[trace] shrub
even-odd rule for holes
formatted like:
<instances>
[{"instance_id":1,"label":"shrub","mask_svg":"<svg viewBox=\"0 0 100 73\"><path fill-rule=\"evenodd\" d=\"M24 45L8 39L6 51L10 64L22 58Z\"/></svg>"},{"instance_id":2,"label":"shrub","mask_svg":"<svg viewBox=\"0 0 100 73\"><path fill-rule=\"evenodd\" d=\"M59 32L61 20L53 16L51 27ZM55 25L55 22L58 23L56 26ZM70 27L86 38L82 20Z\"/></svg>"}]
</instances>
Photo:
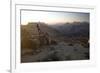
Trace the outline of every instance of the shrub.
<instances>
[{"instance_id":1,"label":"shrub","mask_svg":"<svg viewBox=\"0 0 100 73\"><path fill-rule=\"evenodd\" d=\"M57 41L53 40L51 40L51 44L53 45L57 45Z\"/></svg>"},{"instance_id":2,"label":"shrub","mask_svg":"<svg viewBox=\"0 0 100 73\"><path fill-rule=\"evenodd\" d=\"M68 46L73 46L73 44L71 43L69 43Z\"/></svg>"}]
</instances>

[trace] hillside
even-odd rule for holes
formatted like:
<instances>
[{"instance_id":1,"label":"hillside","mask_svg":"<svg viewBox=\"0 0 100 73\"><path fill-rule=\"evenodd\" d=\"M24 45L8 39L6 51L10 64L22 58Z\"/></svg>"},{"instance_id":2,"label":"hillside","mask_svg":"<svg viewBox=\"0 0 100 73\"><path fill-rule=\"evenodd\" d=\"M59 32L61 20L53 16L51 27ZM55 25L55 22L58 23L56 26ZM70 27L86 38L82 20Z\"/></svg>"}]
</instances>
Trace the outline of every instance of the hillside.
<instances>
[{"instance_id":1,"label":"hillside","mask_svg":"<svg viewBox=\"0 0 100 73\"><path fill-rule=\"evenodd\" d=\"M89 33L89 25L86 23L77 23L79 24L75 23L74 24L68 23L61 25L63 26L59 25L60 26L56 25L57 26L53 25L52 26L41 22L32 22L25 25L21 25L21 61L22 63L27 62L36 62L51 61L55 61L72 60L85 60L89 59L89 46L88 39L89 41L88 36L90 36L86 33ZM79 36L81 35L82 37ZM73 38L74 36L74 40Z\"/></svg>"},{"instance_id":2,"label":"hillside","mask_svg":"<svg viewBox=\"0 0 100 73\"><path fill-rule=\"evenodd\" d=\"M89 37L89 23L87 22L75 22L71 23L63 23L58 25L56 24L50 27L54 28L60 32L63 33L64 36L71 37L79 37L80 36L85 37Z\"/></svg>"},{"instance_id":3,"label":"hillside","mask_svg":"<svg viewBox=\"0 0 100 73\"><path fill-rule=\"evenodd\" d=\"M29 51L29 52L33 50L38 49L40 47L45 46L51 44L56 44L57 42L55 41L59 39L57 37L59 36L60 38L61 34L59 32L45 24L46 23L28 23L27 25L21 25L21 46L22 50L21 48L22 51L22 55L26 53L25 52ZM39 25L39 29L37 28L37 24Z\"/></svg>"}]
</instances>

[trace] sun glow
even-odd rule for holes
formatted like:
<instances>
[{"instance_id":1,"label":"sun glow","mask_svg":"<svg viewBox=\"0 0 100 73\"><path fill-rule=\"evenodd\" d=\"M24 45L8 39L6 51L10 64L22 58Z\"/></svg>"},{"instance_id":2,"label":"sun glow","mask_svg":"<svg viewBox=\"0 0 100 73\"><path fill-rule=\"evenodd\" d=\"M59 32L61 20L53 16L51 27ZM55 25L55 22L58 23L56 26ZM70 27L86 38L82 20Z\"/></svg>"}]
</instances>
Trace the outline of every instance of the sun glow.
<instances>
[{"instance_id":1,"label":"sun glow","mask_svg":"<svg viewBox=\"0 0 100 73\"><path fill-rule=\"evenodd\" d=\"M85 21L89 22L89 13L80 13L72 12L74 13L70 12L54 12L40 11L21 11L21 24L24 25L28 23L29 22L42 22L53 25L53 24L58 23L70 22L79 21Z\"/></svg>"}]
</instances>

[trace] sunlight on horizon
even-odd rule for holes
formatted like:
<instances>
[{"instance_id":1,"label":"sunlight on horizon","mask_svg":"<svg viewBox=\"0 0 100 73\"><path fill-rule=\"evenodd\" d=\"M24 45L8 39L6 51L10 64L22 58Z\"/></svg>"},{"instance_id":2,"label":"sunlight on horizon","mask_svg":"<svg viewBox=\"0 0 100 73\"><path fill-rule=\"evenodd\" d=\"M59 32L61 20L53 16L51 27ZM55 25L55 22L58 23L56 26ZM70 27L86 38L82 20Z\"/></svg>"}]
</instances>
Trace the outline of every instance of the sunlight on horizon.
<instances>
[{"instance_id":1,"label":"sunlight on horizon","mask_svg":"<svg viewBox=\"0 0 100 73\"><path fill-rule=\"evenodd\" d=\"M83 21L88 22L89 22L89 13L81 13L77 12L79 13L73 12L51 12L47 11L49 12L45 11L21 11L21 24L24 25L25 25L30 22L43 22L51 25L59 23L72 22L76 21L81 22L85 22Z\"/></svg>"}]
</instances>

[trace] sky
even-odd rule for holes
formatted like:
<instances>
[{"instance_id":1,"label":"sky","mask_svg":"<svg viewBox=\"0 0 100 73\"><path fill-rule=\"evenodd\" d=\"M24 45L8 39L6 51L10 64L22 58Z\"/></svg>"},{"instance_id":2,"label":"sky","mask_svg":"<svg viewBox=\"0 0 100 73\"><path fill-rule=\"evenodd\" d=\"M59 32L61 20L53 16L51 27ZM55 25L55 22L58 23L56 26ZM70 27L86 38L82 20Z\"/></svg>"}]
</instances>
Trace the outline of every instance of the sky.
<instances>
[{"instance_id":1,"label":"sky","mask_svg":"<svg viewBox=\"0 0 100 73\"><path fill-rule=\"evenodd\" d=\"M84 13L80 12L82 13L76 12L60 12L46 11L30 11L26 10L28 11L22 10L21 13L21 24L24 25L25 25L29 22L42 22L53 25L54 24L60 23L71 22L85 22L83 21L88 22L89 22L89 13Z\"/></svg>"}]
</instances>

